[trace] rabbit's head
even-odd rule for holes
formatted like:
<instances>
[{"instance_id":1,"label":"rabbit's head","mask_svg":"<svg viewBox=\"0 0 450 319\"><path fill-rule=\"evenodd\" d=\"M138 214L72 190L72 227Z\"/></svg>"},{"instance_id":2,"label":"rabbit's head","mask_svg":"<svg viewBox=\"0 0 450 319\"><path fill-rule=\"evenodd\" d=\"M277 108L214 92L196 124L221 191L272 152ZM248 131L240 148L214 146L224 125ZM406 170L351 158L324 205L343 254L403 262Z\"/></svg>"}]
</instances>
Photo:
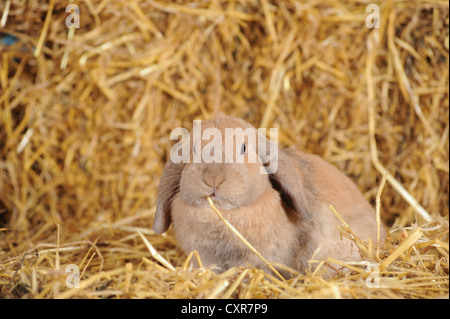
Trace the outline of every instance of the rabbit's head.
<instances>
[{"instance_id":1,"label":"rabbit's head","mask_svg":"<svg viewBox=\"0 0 450 319\"><path fill-rule=\"evenodd\" d=\"M158 233L166 231L171 222L170 210L173 197L177 194L188 206L202 208L209 206L207 196L211 197L219 209L228 210L251 205L261 197L269 188L276 188L285 204L301 215L309 219L309 209L301 179L291 158L265 137L261 135L255 127L240 119L219 114L216 118L201 122L201 134L192 134L173 151L189 150L189 161L177 163L169 159L164 169L159 186L156 213L153 229ZM273 165L275 160L277 165Z\"/></svg>"}]
</instances>

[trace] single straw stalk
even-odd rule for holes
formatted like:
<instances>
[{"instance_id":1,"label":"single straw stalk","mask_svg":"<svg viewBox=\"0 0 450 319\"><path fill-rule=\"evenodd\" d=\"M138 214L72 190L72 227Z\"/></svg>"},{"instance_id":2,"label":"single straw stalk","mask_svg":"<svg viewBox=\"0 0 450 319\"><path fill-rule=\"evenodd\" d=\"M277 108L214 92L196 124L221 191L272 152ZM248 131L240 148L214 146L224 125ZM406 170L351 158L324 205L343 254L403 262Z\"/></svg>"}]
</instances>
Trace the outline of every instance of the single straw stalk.
<instances>
[{"instance_id":1,"label":"single straw stalk","mask_svg":"<svg viewBox=\"0 0 450 319\"><path fill-rule=\"evenodd\" d=\"M419 228L417 228L411 232L399 245L381 264L381 268L386 268L417 241L423 234L422 230Z\"/></svg>"},{"instance_id":2,"label":"single straw stalk","mask_svg":"<svg viewBox=\"0 0 450 319\"><path fill-rule=\"evenodd\" d=\"M285 280L283 276L274 268L272 264L265 259L245 238L246 237L242 236L227 220L226 221L220 212L216 207L213 202L210 196L207 196L207 199L210 205L213 210L226 226L254 253L276 274L281 280Z\"/></svg>"},{"instance_id":3,"label":"single straw stalk","mask_svg":"<svg viewBox=\"0 0 450 319\"><path fill-rule=\"evenodd\" d=\"M152 256L154 258L170 270L175 271L175 269L164 257L160 255L147 239L139 230L137 232L144 242L144 243L148 249Z\"/></svg>"},{"instance_id":4,"label":"single straw stalk","mask_svg":"<svg viewBox=\"0 0 450 319\"><path fill-rule=\"evenodd\" d=\"M383 176L379 189L376 196L376 213L377 233L377 248L376 255L378 259L380 251L381 235L381 194L385 185L387 177L389 174L388 170Z\"/></svg>"}]
</instances>

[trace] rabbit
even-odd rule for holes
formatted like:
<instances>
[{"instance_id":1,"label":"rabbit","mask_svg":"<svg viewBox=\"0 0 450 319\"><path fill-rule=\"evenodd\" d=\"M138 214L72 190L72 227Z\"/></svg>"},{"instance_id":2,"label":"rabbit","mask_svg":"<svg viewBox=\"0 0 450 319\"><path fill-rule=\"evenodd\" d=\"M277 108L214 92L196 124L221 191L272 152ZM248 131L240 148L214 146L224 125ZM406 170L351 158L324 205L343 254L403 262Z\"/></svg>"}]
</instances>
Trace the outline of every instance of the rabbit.
<instances>
[{"instance_id":1,"label":"rabbit","mask_svg":"<svg viewBox=\"0 0 450 319\"><path fill-rule=\"evenodd\" d=\"M329 257L342 260L356 260L361 258L359 250L352 241L342 236L337 228L340 223L328 206L333 206L357 235L364 240L377 240L376 213L353 182L336 168L318 156L304 153L293 148L284 149L278 148L278 168L270 174L261 174L260 169L267 167L263 155L256 156L256 161L246 160L258 153L259 144L252 146L248 139L243 139L242 145L231 144L234 158L241 158L241 164L236 161L230 163L225 160L209 163L192 161L194 155L203 150L212 139L199 141L196 145L191 133L187 141L202 148L191 147L190 162L175 163L169 158L164 168L159 185L153 230L157 233L166 232L172 222L176 239L184 252L198 251L204 266L216 266L223 271L232 267L249 265L269 271L265 263L244 244L219 218L212 210L206 197L210 196L224 218L236 228L267 261L283 264L300 272L305 272L309 266L308 261L314 256L314 260L325 260ZM200 122L202 133L209 128L217 128L222 134L222 154L227 146L224 139L226 128L242 128L256 131L255 127L241 119L219 113L215 118ZM263 143L269 144L269 140L263 136Z\"/></svg>"}]
</instances>

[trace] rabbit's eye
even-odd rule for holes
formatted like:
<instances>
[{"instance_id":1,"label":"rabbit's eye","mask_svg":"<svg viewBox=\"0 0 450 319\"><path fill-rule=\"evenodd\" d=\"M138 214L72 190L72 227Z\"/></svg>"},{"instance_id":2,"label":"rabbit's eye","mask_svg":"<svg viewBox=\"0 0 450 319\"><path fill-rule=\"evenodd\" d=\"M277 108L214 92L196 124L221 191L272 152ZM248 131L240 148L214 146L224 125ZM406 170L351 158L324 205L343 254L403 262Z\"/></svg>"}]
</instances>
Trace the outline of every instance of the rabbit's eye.
<instances>
[{"instance_id":1,"label":"rabbit's eye","mask_svg":"<svg viewBox=\"0 0 450 319\"><path fill-rule=\"evenodd\" d=\"M241 149L241 155L245 153L247 148L245 144L246 143L242 144Z\"/></svg>"}]
</instances>

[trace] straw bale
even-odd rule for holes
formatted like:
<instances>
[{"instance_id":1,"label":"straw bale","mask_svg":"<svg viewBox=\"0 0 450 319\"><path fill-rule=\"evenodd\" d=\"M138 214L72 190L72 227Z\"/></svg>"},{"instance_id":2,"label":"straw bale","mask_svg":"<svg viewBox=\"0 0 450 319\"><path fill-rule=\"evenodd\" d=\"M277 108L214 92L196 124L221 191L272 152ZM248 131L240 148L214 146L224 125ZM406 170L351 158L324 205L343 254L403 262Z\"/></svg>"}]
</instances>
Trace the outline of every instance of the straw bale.
<instances>
[{"instance_id":1,"label":"straw bale","mask_svg":"<svg viewBox=\"0 0 450 319\"><path fill-rule=\"evenodd\" d=\"M66 10L69 1L5 0L0 3L0 292L1 298L436 298L448 295L449 135L449 2L445 1L374 1L380 13L379 28L367 28L367 0L233 1L90 0L72 2L79 7L79 28L66 28L66 22L77 22ZM159 179L172 143L168 134L176 127L192 128L192 120L209 118L219 111L243 118L258 127L279 127L279 144L319 154L353 179L375 207L390 232L383 244L362 242L343 222L342 235L353 239L363 253L363 261L350 263L332 259L322 262L311 260L310 271L282 280L253 267L238 267L219 274L212 268L190 268L188 258L202 259L196 252L186 257L179 249L172 231L160 236L151 231ZM75 264L80 270L80 289L68 288L66 266ZM334 276L324 276L333 268Z\"/></svg>"}]
</instances>

